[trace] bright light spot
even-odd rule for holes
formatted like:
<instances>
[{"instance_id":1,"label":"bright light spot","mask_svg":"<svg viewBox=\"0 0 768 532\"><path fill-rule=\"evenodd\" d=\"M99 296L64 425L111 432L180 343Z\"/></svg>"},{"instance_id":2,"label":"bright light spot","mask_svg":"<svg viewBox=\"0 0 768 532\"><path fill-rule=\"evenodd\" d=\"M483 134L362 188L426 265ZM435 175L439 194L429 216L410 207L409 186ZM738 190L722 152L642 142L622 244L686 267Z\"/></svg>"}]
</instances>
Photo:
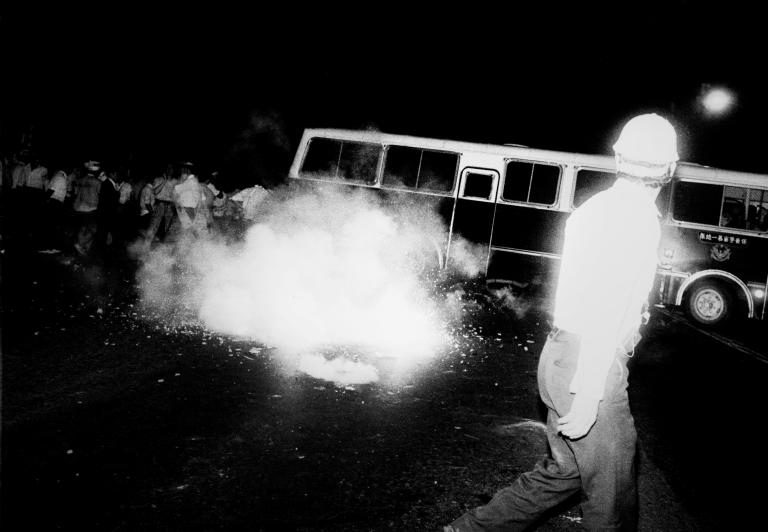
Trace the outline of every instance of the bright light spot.
<instances>
[{"instance_id":1,"label":"bright light spot","mask_svg":"<svg viewBox=\"0 0 768 532\"><path fill-rule=\"evenodd\" d=\"M755 298L760 299L762 299L763 298L765 294L764 290L760 289L757 289L753 291Z\"/></svg>"},{"instance_id":2,"label":"bright light spot","mask_svg":"<svg viewBox=\"0 0 768 532\"><path fill-rule=\"evenodd\" d=\"M722 88L713 88L704 93L702 97L701 102L706 112L711 115L719 115L725 113L733 106L735 99L734 94L729 90Z\"/></svg>"}]
</instances>

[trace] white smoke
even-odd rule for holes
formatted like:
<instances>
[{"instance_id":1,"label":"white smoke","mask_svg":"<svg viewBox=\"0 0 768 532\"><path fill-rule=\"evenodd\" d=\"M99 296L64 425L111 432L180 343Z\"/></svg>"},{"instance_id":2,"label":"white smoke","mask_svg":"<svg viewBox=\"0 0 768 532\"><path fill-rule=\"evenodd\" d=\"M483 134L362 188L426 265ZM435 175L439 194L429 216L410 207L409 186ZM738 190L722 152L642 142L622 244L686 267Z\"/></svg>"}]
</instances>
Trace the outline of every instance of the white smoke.
<instances>
[{"instance_id":1,"label":"white smoke","mask_svg":"<svg viewBox=\"0 0 768 532\"><path fill-rule=\"evenodd\" d=\"M157 248L148 255L139 276L143 302L152 308L170 310L184 308L195 315L207 328L226 334L243 337L277 348L283 367L342 384L354 384L379 380L382 371L405 372L435 356L450 340L450 321L456 316L455 301L436 292L423 274L441 261L440 245L447 241L447 232L438 214L415 203L386 205L376 198L360 192L319 189L306 190L294 185L270 193L257 220L249 229L243 242L229 246L215 239L187 241L176 246ZM460 267L462 276L476 275L484 265L471 255L472 247L455 238L452 244L452 258Z\"/></svg>"},{"instance_id":2,"label":"white smoke","mask_svg":"<svg viewBox=\"0 0 768 532\"><path fill-rule=\"evenodd\" d=\"M506 287L490 290L490 293L497 298L497 303L506 309L512 311L516 318L520 319L526 316L533 306L533 300L529 297L520 294L515 292L512 287Z\"/></svg>"}]
</instances>

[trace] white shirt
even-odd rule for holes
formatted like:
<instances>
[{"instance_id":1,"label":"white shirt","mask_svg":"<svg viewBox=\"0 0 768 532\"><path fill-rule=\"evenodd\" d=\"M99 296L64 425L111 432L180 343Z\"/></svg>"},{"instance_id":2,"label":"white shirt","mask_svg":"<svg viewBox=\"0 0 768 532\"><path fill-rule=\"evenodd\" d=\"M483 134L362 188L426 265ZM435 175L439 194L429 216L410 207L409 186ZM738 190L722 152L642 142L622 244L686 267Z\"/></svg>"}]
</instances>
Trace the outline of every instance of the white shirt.
<instances>
[{"instance_id":1,"label":"white shirt","mask_svg":"<svg viewBox=\"0 0 768 532\"><path fill-rule=\"evenodd\" d=\"M120 204L126 204L130 199L133 187L129 182L123 181L120 185L118 189L120 194L119 201Z\"/></svg>"},{"instance_id":2,"label":"white shirt","mask_svg":"<svg viewBox=\"0 0 768 532\"><path fill-rule=\"evenodd\" d=\"M51 198L63 203L66 199L68 187L68 176L65 171L59 170L54 175L47 188L53 192Z\"/></svg>"},{"instance_id":3,"label":"white shirt","mask_svg":"<svg viewBox=\"0 0 768 532\"><path fill-rule=\"evenodd\" d=\"M261 203L270 193L263 187L256 185L252 187L244 189L231 197L232 200L242 202L243 212L243 217L249 220L255 220L257 216L258 210Z\"/></svg>"},{"instance_id":4,"label":"white shirt","mask_svg":"<svg viewBox=\"0 0 768 532\"><path fill-rule=\"evenodd\" d=\"M38 166L30 171L27 177L26 186L30 188L33 188L41 190L45 190L48 171L44 166Z\"/></svg>"},{"instance_id":5,"label":"white shirt","mask_svg":"<svg viewBox=\"0 0 768 532\"><path fill-rule=\"evenodd\" d=\"M204 198L202 188L197 178L193 175L189 175L185 180L174 187L174 193L176 198L176 202L181 206L187 208L196 208L200 205Z\"/></svg>"},{"instance_id":6,"label":"white shirt","mask_svg":"<svg viewBox=\"0 0 768 532\"><path fill-rule=\"evenodd\" d=\"M659 213L653 198L646 194L642 185L619 178L611 188L592 197L573 213L566 223L564 249L555 301L554 326L581 335L581 343L576 372L570 384L570 393L582 393L597 399L602 399L607 375L618 348L636 333L641 323L641 316L655 277L660 237Z\"/></svg>"},{"instance_id":7,"label":"white shirt","mask_svg":"<svg viewBox=\"0 0 768 532\"><path fill-rule=\"evenodd\" d=\"M155 194L154 189L151 182L148 183L141 189L139 201L140 209L140 215L143 216L150 213L150 210L154 207L155 203Z\"/></svg>"},{"instance_id":8,"label":"white shirt","mask_svg":"<svg viewBox=\"0 0 768 532\"><path fill-rule=\"evenodd\" d=\"M28 164L18 164L13 168L12 173L12 188L16 188L26 186L28 176L31 171L31 165L27 163Z\"/></svg>"}]
</instances>

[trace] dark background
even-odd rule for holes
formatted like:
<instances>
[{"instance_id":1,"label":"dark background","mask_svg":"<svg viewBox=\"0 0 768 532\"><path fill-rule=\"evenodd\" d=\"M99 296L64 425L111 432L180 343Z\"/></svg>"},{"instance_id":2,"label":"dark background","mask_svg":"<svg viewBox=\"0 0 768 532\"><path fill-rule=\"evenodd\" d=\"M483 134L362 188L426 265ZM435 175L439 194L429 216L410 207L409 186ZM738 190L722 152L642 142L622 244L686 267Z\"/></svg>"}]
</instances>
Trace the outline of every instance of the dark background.
<instances>
[{"instance_id":1,"label":"dark background","mask_svg":"<svg viewBox=\"0 0 768 532\"><path fill-rule=\"evenodd\" d=\"M537 7L520 8L519 3L438 5L430 9L386 3L334 8L263 2L237 10L214 4L205 9L164 9L136 4L95 10L28 5L23 10L10 9L1 17L4 95L0 135L5 153L15 150L23 134L31 135L34 148L54 166L91 159L115 159L150 171L169 160L191 159L204 167L221 169L237 182L270 184L282 180L304 127L373 128L387 132L593 153L610 153L611 140L623 121L638 112L657 111L669 117L679 130L683 160L740 170L765 172L766 87L758 9L742 2L713 3L674 1L596 3L575 7L567 3L539 2ZM729 115L713 119L702 115L697 99L707 86L724 85L736 93L737 105Z\"/></svg>"}]
</instances>

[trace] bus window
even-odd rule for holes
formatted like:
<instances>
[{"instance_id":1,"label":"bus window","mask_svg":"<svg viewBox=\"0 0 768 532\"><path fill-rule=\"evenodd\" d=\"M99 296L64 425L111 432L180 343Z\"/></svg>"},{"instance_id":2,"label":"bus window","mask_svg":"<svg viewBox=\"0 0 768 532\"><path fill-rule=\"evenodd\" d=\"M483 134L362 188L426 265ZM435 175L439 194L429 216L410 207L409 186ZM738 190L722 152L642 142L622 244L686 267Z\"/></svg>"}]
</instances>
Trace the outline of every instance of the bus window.
<instances>
[{"instance_id":1,"label":"bus window","mask_svg":"<svg viewBox=\"0 0 768 532\"><path fill-rule=\"evenodd\" d=\"M458 154L452 153L430 151L424 150L422 157L421 167L417 184L417 189L445 192L452 190L458 164Z\"/></svg>"},{"instance_id":2,"label":"bus window","mask_svg":"<svg viewBox=\"0 0 768 532\"><path fill-rule=\"evenodd\" d=\"M747 222L747 229L762 231L768 231L768 190L754 189L750 189Z\"/></svg>"},{"instance_id":3,"label":"bus window","mask_svg":"<svg viewBox=\"0 0 768 532\"><path fill-rule=\"evenodd\" d=\"M308 146L307 153L299 174L306 177L315 177L341 179L348 181L369 184L375 184L379 155L382 150L380 145L369 143L344 141L322 138L312 138Z\"/></svg>"},{"instance_id":4,"label":"bus window","mask_svg":"<svg viewBox=\"0 0 768 532\"><path fill-rule=\"evenodd\" d=\"M385 186L401 188L409 188L427 191L447 192L453 189L459 157L457 153L431 151L422 149L402 146L390 146L387 151L382 182Z\"/></svg>"},{"instance_id":5,"label":"bus window","mask_svg":"<svg viewBox=\"0 0 768 532\"><path fill-rule=\"evenodd\" d=\"M561 170L559 166L519 161L507 161L504 187L501 197L506 200L547 205L555 205Z\"/></svg>"},{"instance_id":6,"label":"bus window","mask_svg":"<svg viewBox=\"0 0 768 532\"><path fill-rule=\"evenodd\" d=\"M608 189L615 183L616 175L614 172L610 172L588 169L580 169L577 174L576 179L573 202L574 207L578 207L591 197L600 192Z\"/></svg>"},{"instance_id":7,"label":"bus window","mask_svg":"<svg viewBox=\"0 0 768 532\"><path fill-rule=\"evenodd\" d=\"M312 138L309 143L306 154L299 174L306 176L323 176L336 177L338 168L338 162L342 144L342 141L332 139L320 138Z\"/></svg>"},{"instance_id":8,"label":"bus window","mask_svg":"<svg viewBox=\"0 0 768 532\"><path fill-rule=\"evenodd\" d=\"M351 142L344 142L339 160L339 177L346 180L360 182L370 185L375 183L379 157L382 150L381 146L375 144Z\"/></svg>"},{"instance_id":9,"label":"bus window","mask_svg":"<svg viewBox=\"0 0 768 532\"><path fill-rule=\"evenodd\" d=\"M720 222L720 226L742 229L746 229L746 218L745 214L746 208L746 189L740 187L726 186L724 188L723 205L721 213Z\"/></svg>"},{"instance_id":10,"label":"bus window","mask_svg":"<svg viewBox=\"0 0 768 532\"><path fill-rule=\"evenodd\" d=\"M495 175L493 174L471 172L467 172L464 179L464 187L462 197L467 198L475 198L487 200L492 199L494 188Z\"/></svg>"},{"instance_id":11,"label":"bus window","mask_svg":"<svg viewBox=\"0 0 768 532\"><path fill-rule=\"evenodd\" d=\"M718 185L680 181L674 185L673 202L673 218L678 221L705 224L719 226L723 195L723 185Z\"/></svg>"}]
</instances>

